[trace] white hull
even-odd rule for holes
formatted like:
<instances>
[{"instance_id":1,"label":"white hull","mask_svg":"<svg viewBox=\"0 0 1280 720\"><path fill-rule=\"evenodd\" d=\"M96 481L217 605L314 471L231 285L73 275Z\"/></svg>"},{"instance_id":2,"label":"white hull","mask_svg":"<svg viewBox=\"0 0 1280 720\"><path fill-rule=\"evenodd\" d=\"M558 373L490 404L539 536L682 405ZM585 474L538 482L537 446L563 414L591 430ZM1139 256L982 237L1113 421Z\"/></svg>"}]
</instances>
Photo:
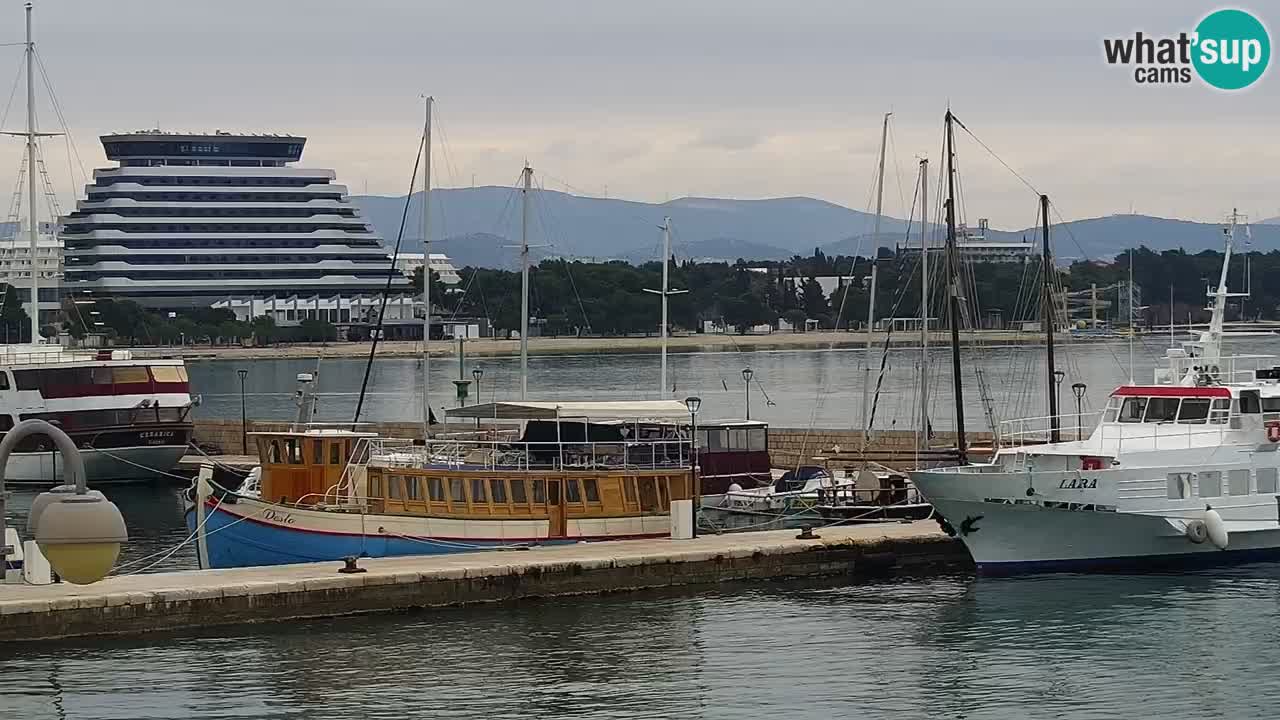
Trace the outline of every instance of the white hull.
<instances>
[{"instance_id":1,"label":"white hull","mask_svg":"<svg viewBox=\"0 0 1280 720\"><path fill-rule=\"evenodd\" d=\"M188 449L184 446L146 446L113 448L109 450L82 449L81 452L89 485L118 484L147 481L165 477L177 464ZM10 456L6 470L6 482L21 485L51 486L61 483L65 463L54 461L55 455L49 452L15 453Z\"/></svg>"}]
</instances>

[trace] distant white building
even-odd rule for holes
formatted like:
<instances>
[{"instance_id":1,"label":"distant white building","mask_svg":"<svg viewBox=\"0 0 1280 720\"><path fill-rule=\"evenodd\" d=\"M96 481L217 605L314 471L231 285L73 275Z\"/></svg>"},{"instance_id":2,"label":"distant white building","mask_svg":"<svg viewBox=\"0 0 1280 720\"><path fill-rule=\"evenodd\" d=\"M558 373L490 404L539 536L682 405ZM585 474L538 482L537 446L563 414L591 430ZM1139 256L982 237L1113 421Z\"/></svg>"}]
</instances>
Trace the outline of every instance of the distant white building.
<instances>
[{"instance_id":1,"label":"distant white building","mask_svg":"<svg viewBox=\"0 0 1280 720\"><path fill-rule=\"evenodd\" d=\"M60 308L60 298L64 265L63 246L57 234L56 223L40 222L38 230L35 270L38 274L40 290L40 309L42 325L55 322ZM10 232L0 235L0 282L14 286L27 314L31 315L30 288L33 266L30 242L26 226L8 225Z\"/></svg>"},{"instance_id":2,"label":"distant white building","mask_svg":"<svg viewBox=\"0 0 1280 720\"><path fill-rule=\"evenodd\" d=\"M430 260L431 270L436 273L444 285L455 286L461 283L461 277L448 256L442 253L431 253ZM396 267L407 277L413 277L417 270L422 267L424 260L424 253L406 253L402 252L397 257Z\"/></svg>"},{"instance_id":3,"label":"distant white building","mask_svg":"<svg viewBox=\"0 0 1280 720\"><path fill-rule=\"evenodd\" d=\"M1039 257L1040 251L1036 244L1027 240L1002 242L986 240L989 230L989 219L979 218L977 228L971 228L964 224L958 225L956 229L956 247L962 261L989 263L1024 263L1030 258ZM908 244L900 249L908 253L918 253L921 247ZM943 246L930 246L930 252L939 254L943 253Z\"/></svg>"}]
</instances>

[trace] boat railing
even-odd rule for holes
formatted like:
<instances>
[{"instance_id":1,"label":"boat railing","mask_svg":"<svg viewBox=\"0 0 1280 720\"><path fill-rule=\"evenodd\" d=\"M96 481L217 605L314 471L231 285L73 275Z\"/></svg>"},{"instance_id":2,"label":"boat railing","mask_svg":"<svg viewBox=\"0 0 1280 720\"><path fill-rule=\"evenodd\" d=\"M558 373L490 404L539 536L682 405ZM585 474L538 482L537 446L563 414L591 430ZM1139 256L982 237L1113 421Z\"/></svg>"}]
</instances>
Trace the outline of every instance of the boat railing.
<instances>
[{"instance_id":1,"label":"boat railing","mask_svg":"<svg viewBox=\"0 0 1280 720\"><path fill-rule=\"evenodd\" d=\"M1215 362L1208 362L1205 358L1182 355L1166 356L1168 368L1157 368L1155 378L1157 383L1178 384L1191 371L1201 384L1239 384L1257 382L1259 370L1269 369L1280 365L1280 356L1272 355L1230 355L1221 357Z\"/></svg>"},{"instance_id":2,"label":"boat railing","mask_svg":"<svg viewBox=\"0 0 1280 720\"><path fill-rule=\"evenodd\" d=\"M369 459L381 467L426 468L454 468L462 470L548 471L565 470L689 469L692 465L689 439L631 440L582 442L517 442L498 438L486 440L433 439L424 443L397 439L371 438L369 442Z\"/></svg>"},{"instance_id":3,"label":"boat railing","mask_svg":"<svg viewBox=\"0 0 1280 720\"><path fill-rule=\"evenodd\" d=\"M996 446L997 450L1016 449L1030 445L1043 445L1051 441L1055 416L1046 415L1000 421L996 436ZM1085 413L1059 413L1056 417L1060 441L1088 438L1102 416L1102 410Z\"/></svg>"}]
</instances>

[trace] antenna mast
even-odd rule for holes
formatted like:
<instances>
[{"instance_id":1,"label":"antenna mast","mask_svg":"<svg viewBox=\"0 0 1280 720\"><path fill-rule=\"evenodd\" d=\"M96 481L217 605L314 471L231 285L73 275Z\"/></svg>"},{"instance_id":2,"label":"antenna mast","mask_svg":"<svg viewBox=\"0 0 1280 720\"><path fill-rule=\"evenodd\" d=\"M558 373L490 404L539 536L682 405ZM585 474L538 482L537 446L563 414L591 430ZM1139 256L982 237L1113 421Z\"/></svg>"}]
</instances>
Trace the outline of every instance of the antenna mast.
<instances>
[{"instance_id":1,"label":"antenna mast","mask_svg":"<svg viewBox=\"0 0 1280 720\"><path fill-rule=\"evenodd\" d=\"M954 117L948 108L945 118L945 133L948 197L945 204L947 228L946 248L948 308L951 340L953 388L954 396L958 462L963 465L967 463L967 453L965 429L959 333L960 325L958 264L956 242L954 167L954 138L953 127Z\"/></svg>"}]
</instances>

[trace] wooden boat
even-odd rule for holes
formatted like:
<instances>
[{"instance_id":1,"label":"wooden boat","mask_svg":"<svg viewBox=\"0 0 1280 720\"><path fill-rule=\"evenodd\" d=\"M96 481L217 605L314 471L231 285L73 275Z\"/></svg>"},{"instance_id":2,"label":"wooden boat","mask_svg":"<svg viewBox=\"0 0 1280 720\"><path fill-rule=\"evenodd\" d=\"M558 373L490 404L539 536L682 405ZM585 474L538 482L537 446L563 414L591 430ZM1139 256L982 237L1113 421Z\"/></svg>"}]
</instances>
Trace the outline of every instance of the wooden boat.
<instances>
[{"instance_id":1,"label":"wooden boat","mask_svg":"<svg viewBox=\"0 0 1280 720\"><path fill-rule=\"evenodd\" d=\"M696 490L688 440L673 429L672 439L597 441L581 429L596 421L668 421L688 415L683 403L672 401L632 403L501 403L501 418L526 420L525 435L519 438L471 435L465 439L393 440L358 431L316 428L250 434L261 461L256 487L222 488L205 476L198 480L187 509L188 528L196 535L201 567L216 568L454 552L527 546L538 544L669 536L673 501L694 500ZM550 417L561 439L528 440L529 427Z\"/></svg>"}]
</instances>

